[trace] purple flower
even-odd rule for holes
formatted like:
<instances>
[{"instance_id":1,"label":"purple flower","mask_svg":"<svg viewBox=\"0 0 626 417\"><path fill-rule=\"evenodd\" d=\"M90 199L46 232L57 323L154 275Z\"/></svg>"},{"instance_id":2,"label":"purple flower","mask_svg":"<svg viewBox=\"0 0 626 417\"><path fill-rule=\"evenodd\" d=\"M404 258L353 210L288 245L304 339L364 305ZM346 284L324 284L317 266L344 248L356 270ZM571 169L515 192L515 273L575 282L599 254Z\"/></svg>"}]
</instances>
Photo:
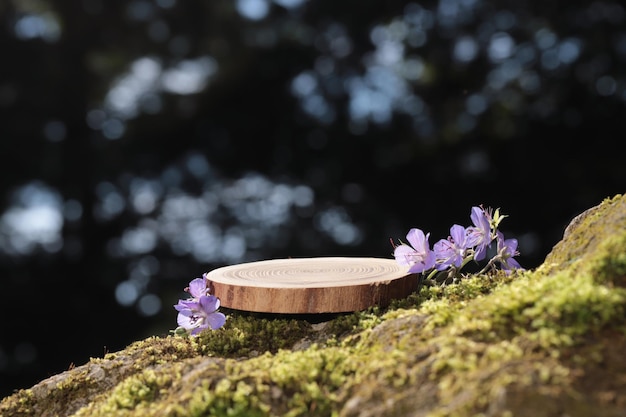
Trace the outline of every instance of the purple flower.
<instances>
[{"instance_id":1,"label":"purple flower","mask_svg":"<svg viewBox=\"0 0 626 417\"><path fill-rule=\"evenodd\" d=\"M435 256L428 243L429 233L425 235L422 230L413 227L408 233L406 237L411 246L404 244L397 246L394 251L394 257L399 264L409 266L408 273L420 273L430 269L435 265Z\"/></svg>"},{"instance_id":2,"label":"purple flower","mask_svg":"<svg viewBox=\"0 0 626 417\"><path fill-rule=\"evenodd\" d=\"M445 269L452 265L458 268L462 264L466 248L466 231L464 227L455 224L450 229L450 237L447 239L442 239L436 243L435 243L433 247L437 263L436 269L440 271Z\"/></svg>"},{"instance_id":3,"label":"purple flower","mask_svg":"<svg viewBox=\"0 0 626 417\"><path fill-rule=\"evenodd\" d=\"M191 331L191 335L197 335L202 331L210 327L213 331L224 325L226 319L224 314L216 312L220 305L220 299L212 295L202 295L197 300L193 299L187 300L179 300L178 304L173 307L179 312L177 319L178 325L186 330Z\"/></svg>"},{"instance_id":4,"label":"purple flower","mask_svg":"<svg viewBox=\"0 0 626 417\"><path fill-rule=\"evenodd\" d=\"M205 277L201 278L197 278L191 281L185 291L189 292L194 298L198 298L202 296L208 295L210 292L207 286L207 281Z\"/></svg>"},{"instance_id":5,"label":"purple flower","mask_svg":"<svg viewBox=\"0 0 626 417\"><path fill-rule=\"evenodd\" d=\"M479 207L472 207L471 219L474 225L473 227L467 227L466 247L469 248L475 247L474 259L477 261L484 259L486 255L487 249L490 245L492 240L491 235L491 230L489 217L485 210Z\"/></svg>"},{"instance_id":6,"label":"purple flower","mask_svg":"<svg viewBox=\"0 0 626 417\"><path fill-rule=\"evenodd\" d=\"M497 253L498 260L501 265L502 269L509 273L514 269L523 269L519 263L512 257L519 255L519 252L517 251L518 241L515 239L504 239L502 232L497 232L497 247L498 255Z\"/></svg>"}]
</instances>

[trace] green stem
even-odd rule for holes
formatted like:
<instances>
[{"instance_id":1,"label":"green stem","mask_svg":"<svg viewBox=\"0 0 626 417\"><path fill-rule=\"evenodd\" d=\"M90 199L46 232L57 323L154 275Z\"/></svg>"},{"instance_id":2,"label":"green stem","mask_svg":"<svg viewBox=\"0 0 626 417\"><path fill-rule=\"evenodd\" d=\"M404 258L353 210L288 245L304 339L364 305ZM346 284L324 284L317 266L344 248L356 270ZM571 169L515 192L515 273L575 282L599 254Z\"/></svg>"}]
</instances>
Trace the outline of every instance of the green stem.
<instances>
[{"instance_id":1,"label":"green stem","mask_svg":"<svg viewBox=\"0 0 626 417\"><path fill-rule=\"evenodd\" d=\"M486 272L490 269L493 269L495 263L497 259L498 261L498 256L494 256L483 269L478 272L477 274L482 274Z\"/></svg>"}]
</instances>

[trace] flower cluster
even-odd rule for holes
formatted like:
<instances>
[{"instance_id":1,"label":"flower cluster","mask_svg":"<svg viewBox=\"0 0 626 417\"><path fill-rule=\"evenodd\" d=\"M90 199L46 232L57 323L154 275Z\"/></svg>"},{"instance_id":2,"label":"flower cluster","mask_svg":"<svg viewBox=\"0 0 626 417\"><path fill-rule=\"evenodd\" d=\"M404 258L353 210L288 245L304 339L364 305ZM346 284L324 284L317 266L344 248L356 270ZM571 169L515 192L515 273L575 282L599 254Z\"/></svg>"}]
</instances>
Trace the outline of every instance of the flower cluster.
<instances>
[{"instance_id":1,"label":"flower cluster","mask_svg":"<svg viewBox=\"0 0 626 417\"><path fill-rule=\"evenodd\" d=\"M480 207L472 207L470 218L474 226L465 227L455 224L450 229L450 236L435 243L431 251L428 241L430 234L416 228L411 229L406 237L410 245L402 243L394 247L394 256L399 265L408 266L408 273L429 273L428 277L432 278L439 273L447 270L447 274L438 274L447 278L454 277L470 260L479 261L485 260L488 250L495 239L497 248L495 254L480 273L495 269L498 264L507 274L516 269L522 269L520 265L513 257L518 255L516 239L505 239L502 233L498 229L501 222L506 216L500 214L499 210L484 209Z\"/></svg>"},{"instance_id":2,"label":"flower cluster","mask_svg":"<svg viewBox=\"0 0 626 417\"><path fill-rule=\"evenodd\" d=\"M223 326L226 320L225 315L217 311L220 305L220 301L218 297L210 294L210 283L205 274L201 278L197 278L191 281L185 291L191 295L191 298L180 300L174 307L178 312L177 322L179 326L175 333L190 333L193 337L208 328L215 330Z\"/></svg>"}]
</instances>

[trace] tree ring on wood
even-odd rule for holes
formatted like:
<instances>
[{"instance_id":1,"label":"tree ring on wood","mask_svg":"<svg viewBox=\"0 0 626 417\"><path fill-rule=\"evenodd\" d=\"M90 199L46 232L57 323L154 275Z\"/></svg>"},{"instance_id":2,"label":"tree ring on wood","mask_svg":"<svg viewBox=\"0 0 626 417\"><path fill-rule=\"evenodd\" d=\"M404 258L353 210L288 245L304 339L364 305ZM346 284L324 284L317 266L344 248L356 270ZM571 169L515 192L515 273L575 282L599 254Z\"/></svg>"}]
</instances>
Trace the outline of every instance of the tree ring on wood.
<instances>
[{"instance_id":1,"label":"tree ring on wood","mask_svg":"<svg viewBox=\"0 0 626 417\"><path fill-rule=\"evenodd\" d=\"M214 295L220 298L222 306L233 309L256 312L297 314L349 312L363 310L375 305L386 306L394 299L404 298L416 290L418 286L417 277L407 273L407 267L401 267L392 259L344 257L323 257L319 258L296 258L271 260L252 262L218 268L208 273L207 278L211 281Z\"/></svg>"}]
</instances>

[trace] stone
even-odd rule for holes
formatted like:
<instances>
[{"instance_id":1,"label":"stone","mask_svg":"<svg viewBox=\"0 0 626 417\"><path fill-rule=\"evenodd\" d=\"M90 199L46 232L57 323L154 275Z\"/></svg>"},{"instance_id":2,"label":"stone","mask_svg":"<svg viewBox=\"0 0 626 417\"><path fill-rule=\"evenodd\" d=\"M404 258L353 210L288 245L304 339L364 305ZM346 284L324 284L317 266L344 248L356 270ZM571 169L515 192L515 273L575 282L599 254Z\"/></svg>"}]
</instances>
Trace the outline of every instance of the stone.
<instances>
[{"instance_id":1,"label":"stone","mask_svg":"<svg viewBox=\"0 0 626 417\"><path fill-rule=\"evenodd\" d=\"M406 416L581 416L614 417L626 415L626 363L623 359L626 340L626 197L619 195L605 201L575 219L539 269L506 275L501 273L468 277L453 285L427 287L391 305L362 312L325 316L323 321L309 317L285 317L231 312L224 328L191 338L177 336L151 337L47 379L29 389L21 390L0 401L0 416L196 416L200 415L257 416L340 416L345 417Z\"/></svg>"}]
</instances>

